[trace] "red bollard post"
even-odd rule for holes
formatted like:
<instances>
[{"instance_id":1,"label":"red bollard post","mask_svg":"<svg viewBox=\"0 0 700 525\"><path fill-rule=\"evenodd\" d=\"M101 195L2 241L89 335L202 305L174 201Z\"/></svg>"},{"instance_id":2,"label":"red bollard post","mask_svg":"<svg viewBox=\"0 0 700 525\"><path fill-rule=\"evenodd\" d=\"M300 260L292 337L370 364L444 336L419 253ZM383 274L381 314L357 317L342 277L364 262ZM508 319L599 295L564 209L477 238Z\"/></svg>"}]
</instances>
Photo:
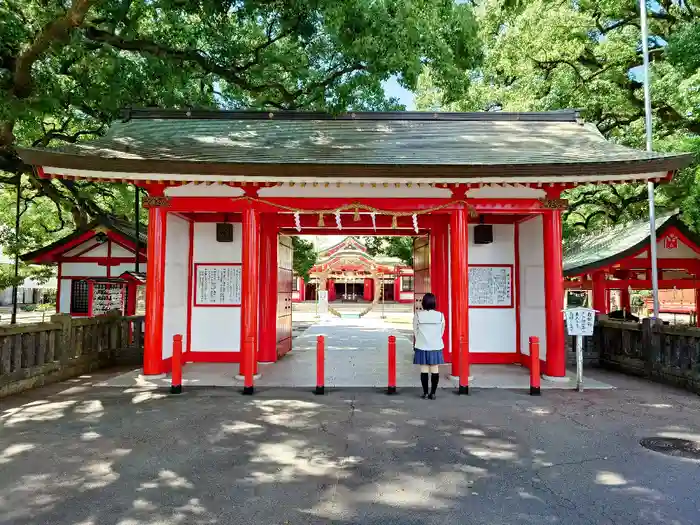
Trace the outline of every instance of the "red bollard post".
<instances>
[{"instance_id":1,"label":"red bollard post","mask_svg":"<svg viewBox=\"0 0 700 525\"><path fill-rule=\"evenodd\" d=\"M459 370L459 382L458 395L469 395L469 372L470 374L469 350L468 339L464 338L460 338L460 342L459 357L460 361Z\"/></svg>"},{"instance_id":2,"label":"red bollard post","mask_svg":"<svg viewBox=\"0 0 700 525\"><path fill-rule=\"evenodd\" d=\"M396 385L396 337L392 335L388 337L388 383L387 394L390 395L396 394L397 390Z\"/></svg>"},{"instance_id":3,"label":"red bollard post","mask_svg":"<svg viewBox=\"0 0 700 525\"><path fill-rule=\"evenodd\" d=\"M171 388L170 390L171 394L177 394L182 393L182 335L177 334L173 336L172 372L171 375Z\"/></svg>"},{"instance_id":4,"label":"red bollard post","mask_svg":"<svg viewBox=\"0 0 700 525\"><path fill-rule=\"evenodd\" d=\"M317 373L316 388L314 392L317 395L324 395L325 391L325 339L323 335L319 335L317 338L316 357Z\"/></svg>"},{"instance_id":5,"label":"red bollard post","mask_svg":"<svg viewBox=\"0 0 700 525\"><path fill-rule=\"evenodd\" d=\"M529 339L530 363L530 395L536 396L540 394L540 371L539 342L539 338L535 336L531 336Z\"/></svg>"}]
</instances>

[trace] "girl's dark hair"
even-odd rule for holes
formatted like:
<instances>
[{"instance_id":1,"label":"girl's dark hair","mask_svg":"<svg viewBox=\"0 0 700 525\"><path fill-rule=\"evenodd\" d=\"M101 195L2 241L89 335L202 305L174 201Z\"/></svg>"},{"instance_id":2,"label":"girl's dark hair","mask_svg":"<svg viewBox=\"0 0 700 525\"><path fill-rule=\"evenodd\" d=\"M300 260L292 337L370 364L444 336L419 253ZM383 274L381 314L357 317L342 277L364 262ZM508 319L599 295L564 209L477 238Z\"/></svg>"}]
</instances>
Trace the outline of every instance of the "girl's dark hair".
<instances>
[{"instance_id":1,"label":"girl's dark hair","mask_svg":"<svg viewBox=\"0 0 700 525\"><path fill-rule=\"evenodd\" d=\"M436 298L434 294L430 293L426 293L423 297L421 303L423 310L436 310Z\"/></svg>"}]
</instances>

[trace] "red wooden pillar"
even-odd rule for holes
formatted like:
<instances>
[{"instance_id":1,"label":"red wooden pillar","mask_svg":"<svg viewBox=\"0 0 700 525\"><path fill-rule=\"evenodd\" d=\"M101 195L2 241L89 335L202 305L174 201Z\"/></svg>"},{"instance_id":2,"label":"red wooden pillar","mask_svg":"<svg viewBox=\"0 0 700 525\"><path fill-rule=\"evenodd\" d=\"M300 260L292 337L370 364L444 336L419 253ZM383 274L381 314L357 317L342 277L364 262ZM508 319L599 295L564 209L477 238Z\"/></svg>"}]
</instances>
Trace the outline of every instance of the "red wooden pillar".
<instances>
[{"instance_id":1,"label":"red wooden pillar","mask_svg":"<svg viewBox=\"0 0 700 525\"><path fill-rule=\"evenodd\" d=\"M448 249L448 234L447 221L437 222L430 232L430 267L431 291L435 294L437 302L437 309L442 312L445 318L446 324L445 332L443 338L444 349L443 352L445 361L449 363L452 358L450 347L450 333L449 296L449 283L448 274L449 270Z\"/></svg>"},{"instance_id":2,"label":"red wooden pillar","mask_svg":"<svg viewBox=\"0 0 700 525\"><path fill-rule=\"evenodd\" d=\"M544 266L545 284L546 340L546 359L544 373L552 377L564 377L566 373L565 344L563 313L563 299L564 295L563 282L563 268L561 212L557 209L543 213Z\"/></svg>"},{"instance_id":3,"label":"red wooden pillar","mask_svg":"<svg viewBox=\"0 0 700 525\"><path fill-rule=\"evenodd\" d=\"M455 376L468 378L469 370L469 327L468 284L468 221L466 209L461 208L452 212L450 226L450 249L452 321L452 375ZM460 379L460 392L465 387ZM466 366L466 370L461 369Z\"/></svg>"},{"instance_id":4,"label":"red wooden pillar","mask_svg":"<svg viewBox=\"0 0 700 525\"><path fill-rule=\"evenodd\" d=\"M327 281L328 285L328 302L332 302L336 300L336 294L335 281L334 279L330 279Z\"/></svg>"},{"instance_id":5,"label":"red wooden pillar","mask_svg":"<svg viewBox=\"0 0 700 525\"><path fill-rule=\"evenodd\" d=\"M373 279L369 278L365 278L363 286L363 299L366 301L373 301L373 291L374 283Z\"/></svg>"},{"instance_id":6,"label":"red wooden pillar","mask_svg":"<svg viewBox=\"0 0 700 525\"><path fill-rule=\"evenodd\" d=\"M249 395L254 393L253 378L255 373L258 341L258 315L259 267L260 263L259 256L260 241L259 216L257 210L250 208L244 210L242 216L242 283L241 318L241 354L240 373L244 378L244 386L243 393Z\"/></svg>"},{"instance_id":7,"label":"red wooden pillar","mask_svg":"<svg viewBox=\"0 0 700 525\"><path fill-rule=\"evenodd\" d=\"M297 284L299 292L299 301L302 302L306 300L306 285L305 280L301 277L293 277L299 280Z\"/></svg>"},{"instance_id":8,"label":"red wooden pillar","mask_svg":"<svg viewBox=\"0 0 700 525\"><path fill-rule=\"evenodd\" d=\"M394 301L396 302L400 302L401 283L401 279L400 274L397 270L397 272L394 279Z\"/></svg>"},{"instance_id":9,"label":"red wooden pillar","mask_svg":"<svg viewBox=\"0 0 700 525\"><path fill-rule=\"evenodd\" d=\"M144 345L144 375L157 375L163 373L163 320L165 277L166 237L167 229L167 209L162 207L151 207L149 211L147 257L146 307Z\"/></svg>"},{"instance_id":10,"label":"red wooden pillar","mask_svg":"<svg viewBox=\"0 0 700 525\"><path fill-rule=\"evenodd\" d=\"M136 314L137 297L138 285L131 282L127 284L127 293L128 299L125 312L127 316L132 316Z\"/></svg>"},{"instance_id":11,"label":"red wooden pillar","mask_svg":"<svg viewBox=\"0 0 700 525\"><path fill-rule=\"evenodd\" d=\"M275 362L277 358L276 344L277 340L277 326L278 314L277 310L278 292L278 233L276 221L277 214L262 214L261 219L261 244L260 248L261 259L260 272L259 345L258 358L259 362Z\"/></svg>"},{"instance_id":12,"label":"red wooden pillar","mask_svg":"<svg viewBox=\"0 0 700 525\"><path fill-rule=\"evenodd\" d=\"M695 306L696 326L700 328L700 313L698 309L699 309L700 305L700 288L696 288L695 291Z\"/></svg>"},{"instance_id":13,"label":"red wooden pillar","mask_svg":"<svg viewBox=\"0 0 700 525\"><path fill-rule=\"evenodd\" d=\"M605 274L602 272L596 272L593 276L593 289L592 308L602 315L609 313L605 305L606 291Z\"/></svg>"}]
</instances>

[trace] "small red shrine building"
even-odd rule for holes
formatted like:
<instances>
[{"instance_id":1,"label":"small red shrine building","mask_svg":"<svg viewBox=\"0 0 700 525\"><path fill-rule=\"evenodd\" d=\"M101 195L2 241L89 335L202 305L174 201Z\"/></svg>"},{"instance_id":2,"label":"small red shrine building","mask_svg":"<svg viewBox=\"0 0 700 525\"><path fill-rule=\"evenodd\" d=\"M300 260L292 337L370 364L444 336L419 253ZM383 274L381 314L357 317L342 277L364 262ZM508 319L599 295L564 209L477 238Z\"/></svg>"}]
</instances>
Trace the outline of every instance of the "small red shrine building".
<instances>
[{"instance_id":1,"label":"small red shrine building","mask_svg":"<svg viewBox=\"0 0 700 525\"><path fill-rule=\"evenodd\" d=\"M413 303L414 299L413 286L413 269L402 262L399 258L383 255L371 256L366 246L359 237L351 236L319 252L317 262L309 271L310 282L305 284L301 277L296 276L292 294L293 301L316 300L318 290L328 290L328 299L331 303L337 300L369 302L383 300L388 302Z\"/></svg>"},{"instance_id":2,"label":"small red shrine building","mask_svg":"<svg viewBox=\"0 0 700 525\"><path fill-rule=\"evenodd\" d=\"M650 228L648 220L640 220L572 238L567 241L564 253L565 288L571 290L586 290L592 292L592 307L602 314L610 313L610 290L619 290L620 310L631 311L630 292L634 290L651 290ZM695 313L695 307L700 301L700 237L689 229L682 220L679 211L660 213L656 218L657 254L661 308L661 313ZM692 309L680 310L667 302L669 294L663 290L694 290L695 302Z\"/></svg>"},{"instance_id":3,"label":"small red shrine building","mask_svg":"<svg viewBox=\"0 0 700 525\"><path fill-rule=\"evenodd\" d=\"M89 316L101 311L92 304L95 288L123 288L123 312L128 315L134 315L138 308L138 303L143 301L145 289L145 278L147 242L146 227L142 226L138 234L138 243L135 224L112 217L102 217L81 228L78 228L68 235L44 247L22 255L21 260L34 264L55 264L57 268L57 289L56 312L70 314L77 317ZM140 273L136 274L136 248L138 244Z\"/></svg>"},{"instance_id":4,"label":"small red shrine building","mask_svg":"<svg viewBox=\"0 0 700 525\"><path fill-rule=\"evenodd\" d=\"M573 110L544 113L352 113L334 116L319 113L176 110L130 110L99 140L50 149L20 148L18 154L42 176L137 183L149 191L148 269L144 375L160 374L169 368L174 334L183 334L186 362L241 362L245 393L252 393L257 362L273 362L291 349L292 244L288 235L417 235L414 244L414 282L416 303L430 290L447 318L445 355L460 380L460 392L467 392L470 363L529 363L527 337L539 336L544 374L554 377L565 376L561 210L567 205L560 193L578 184L665 181L692 161L690 155L640 152L605 140L594 126L586 125Z\"/></svg>"}]
</instances>

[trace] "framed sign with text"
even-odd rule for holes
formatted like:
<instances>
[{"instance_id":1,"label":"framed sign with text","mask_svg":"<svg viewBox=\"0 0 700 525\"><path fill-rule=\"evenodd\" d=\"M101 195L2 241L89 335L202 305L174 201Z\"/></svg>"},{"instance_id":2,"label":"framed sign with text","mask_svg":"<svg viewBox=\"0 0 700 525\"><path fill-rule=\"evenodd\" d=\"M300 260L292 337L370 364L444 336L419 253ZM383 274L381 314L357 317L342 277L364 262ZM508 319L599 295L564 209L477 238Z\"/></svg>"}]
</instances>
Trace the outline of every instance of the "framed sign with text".
<instances>
[{"instance_id":1,"label":"framed sign with text","mask_svg":"<svg viewBox=\"0 0 700 525\"><path fill-rule=\"evenodd\" d=\"M194 307L222 307L241 306L242 284L242 267L240 263L195 263L194 268L195 280Z\"/></svg>"},{"instance_id":2,"label":"framed sign with text","mask_svg":"<svg viewBox=\"0 0 700 525\"><path fill-rule=\"evenodd\" d=\"M514 308L513 289L513 265L469 265L469 308Z\"/></svg>"}]
</instances>

